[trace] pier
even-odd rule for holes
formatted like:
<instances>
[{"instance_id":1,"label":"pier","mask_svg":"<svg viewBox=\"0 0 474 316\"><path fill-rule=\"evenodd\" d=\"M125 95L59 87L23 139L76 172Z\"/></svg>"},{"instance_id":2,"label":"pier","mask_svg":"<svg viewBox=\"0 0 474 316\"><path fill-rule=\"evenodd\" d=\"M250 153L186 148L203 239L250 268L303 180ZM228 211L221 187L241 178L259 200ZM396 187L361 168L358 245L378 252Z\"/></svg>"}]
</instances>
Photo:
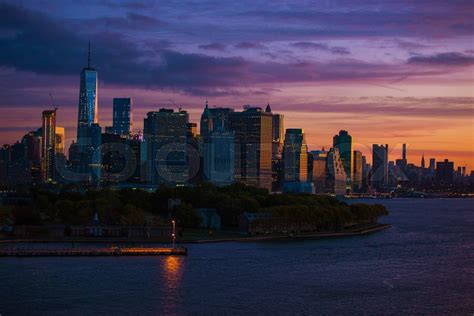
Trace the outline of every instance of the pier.
<instances>
[{"instance_id":1,"label":"pier","mask_svg":"<svg viewBox=\"0 0 474 316\"><path fill-rule=\"evenodd\" d=\"M4 249L0 250L0 257L31 257L54 256L59 256L63 257L72 256L149 256L176 255L183 256L187 255L187 249L183 247L171 248L137 248L127 247L123 248L119 247L110 247L106 248L76 248L54 249Z\"/></svg>"}]
</instances>

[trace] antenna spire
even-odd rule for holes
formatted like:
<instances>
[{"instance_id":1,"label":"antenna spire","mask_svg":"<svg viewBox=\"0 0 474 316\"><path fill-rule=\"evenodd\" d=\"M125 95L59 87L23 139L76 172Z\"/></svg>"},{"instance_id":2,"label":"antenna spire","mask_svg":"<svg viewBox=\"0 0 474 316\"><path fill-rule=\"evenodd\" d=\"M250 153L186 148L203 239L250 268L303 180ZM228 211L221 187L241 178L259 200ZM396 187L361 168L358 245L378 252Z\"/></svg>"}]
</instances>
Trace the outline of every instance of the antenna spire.
<instances>
[{"instance_id":1,"label":"antenna spire","mask_svg":"<svg viewBox=\"0 0 474 316\"><path fill-rule=\"evenodd\" d=\"M91 51L90 42L90 38L89 36L88 47L88 68L90 68L90 59Z\"/></svg>"}]
</instances>

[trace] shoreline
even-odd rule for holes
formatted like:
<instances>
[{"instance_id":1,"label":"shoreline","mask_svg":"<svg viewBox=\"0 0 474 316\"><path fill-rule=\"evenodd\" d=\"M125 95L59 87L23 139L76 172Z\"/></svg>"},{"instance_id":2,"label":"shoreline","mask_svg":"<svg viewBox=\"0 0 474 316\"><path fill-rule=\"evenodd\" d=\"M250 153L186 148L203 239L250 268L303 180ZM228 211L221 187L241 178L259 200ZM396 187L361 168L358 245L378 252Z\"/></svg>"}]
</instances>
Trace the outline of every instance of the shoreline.
<instances>
[{"instance_id":1,"label":"shoreline","mask_svg":"<svg viewBox=\"0 0 474 316\"><path fill-rule=\"evenodd\" d=\"M247 236L223 238L207 239L188 239L184 238L175 242L179 244L190 244L232 242L272 241L273 240L308 240L326 238L335 238L356 236L365 235L381 231L390 228L391 224L376 224L369 226L356 228L352 230L337 232L320 232L314 233L292 234L268 235ZM0 244L17 243L102 243L116 243L123 244L146 243L155 243L170 244L172 241L160 239L140 239L106 238L59 238L40 237L36 238L11 238L0 239Z\"/></svg>"}]
</instances>

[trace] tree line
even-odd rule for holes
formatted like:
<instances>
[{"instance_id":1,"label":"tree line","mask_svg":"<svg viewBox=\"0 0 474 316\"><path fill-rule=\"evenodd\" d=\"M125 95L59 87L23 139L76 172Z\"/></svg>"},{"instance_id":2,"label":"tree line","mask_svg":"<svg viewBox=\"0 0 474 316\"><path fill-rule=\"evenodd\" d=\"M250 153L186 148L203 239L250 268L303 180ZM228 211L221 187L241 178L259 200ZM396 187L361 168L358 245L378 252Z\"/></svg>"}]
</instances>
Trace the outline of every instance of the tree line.
<instances>
[{"instance_id":1,"label":"tree line","mask_svg":"<svg viewBox=\"0 0 474 316\"><path fill-rule=\"evenodd\" d=\"M203 183L195 186L177 187L161 187L153 192L132 189L114 190L105 189L80 193L69 190L53 190L41 188L30 189L31 203L25 205L7 206L0 207L0 223L8 222L17 225L64 224L77 225L90 223L96 211L102 223L112 225L144 225L146 215L153 215L167 224L170 218L175 218L182 227L195 227L201 222L195 208L215 208L221 218L223 227L237 227L240 214L244 212L264 212L289 221L318 222L323 229L339 229L345 225L351 224L374 223L379 217L389 214L383 205L354 204L350 205L330 196L322 196L306 194L271 194L265 189L238 184L222 187L218 187L208 183ZM180 204L170 209L168 203L170 199L179 200Z\"/></svg>"}]
</instances>

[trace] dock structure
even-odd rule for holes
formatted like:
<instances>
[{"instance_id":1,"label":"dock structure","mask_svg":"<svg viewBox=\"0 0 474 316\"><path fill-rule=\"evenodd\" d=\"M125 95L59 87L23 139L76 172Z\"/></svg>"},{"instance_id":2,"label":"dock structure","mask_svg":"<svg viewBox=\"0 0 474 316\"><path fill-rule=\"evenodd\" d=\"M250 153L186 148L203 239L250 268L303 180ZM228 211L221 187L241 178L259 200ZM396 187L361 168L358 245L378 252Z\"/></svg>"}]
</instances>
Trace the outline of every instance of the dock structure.
<instances>
[{"instance_id":1,"label":"dock structure","mask_svg":"<svg viewBox=\"0 0 474 316\"><path fill-rule=\"evenodd\" d=\"M187 255L187 249L183 247L169 248L141 248L123 247L125 248L117 247L110 247L106 248L82 248L48 249L0 249L0 257L29 257L52 256L63 256L61 257L70 256L149 256L176 255L183 256Z\"/></svg>"}]
</instances>

